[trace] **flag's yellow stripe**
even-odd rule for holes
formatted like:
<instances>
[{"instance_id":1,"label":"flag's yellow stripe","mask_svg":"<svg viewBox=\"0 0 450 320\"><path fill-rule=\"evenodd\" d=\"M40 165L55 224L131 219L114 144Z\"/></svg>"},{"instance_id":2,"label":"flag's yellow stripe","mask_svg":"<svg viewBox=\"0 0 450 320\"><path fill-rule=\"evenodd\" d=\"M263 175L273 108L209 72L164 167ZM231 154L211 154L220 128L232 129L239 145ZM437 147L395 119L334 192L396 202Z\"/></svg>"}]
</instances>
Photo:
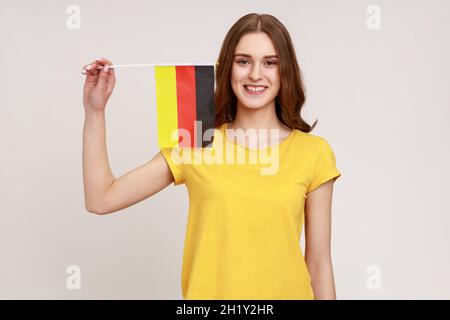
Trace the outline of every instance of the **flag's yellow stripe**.
<instances>
[{"instance_id":1,"label":"flag's yellow stripe","mask_svg":"<svg viewBox=\"0 0 450 320\"><path fill-rule=\"evenodd\" d=\"M157 105L158 136L158 143L160 148L167 147L174 147L178 146L178 126L177 103L176 72L175 66L155 66L156 95ZM172 134L176 134L176 139L172 139Z\"/></svg>"}]
</instances>

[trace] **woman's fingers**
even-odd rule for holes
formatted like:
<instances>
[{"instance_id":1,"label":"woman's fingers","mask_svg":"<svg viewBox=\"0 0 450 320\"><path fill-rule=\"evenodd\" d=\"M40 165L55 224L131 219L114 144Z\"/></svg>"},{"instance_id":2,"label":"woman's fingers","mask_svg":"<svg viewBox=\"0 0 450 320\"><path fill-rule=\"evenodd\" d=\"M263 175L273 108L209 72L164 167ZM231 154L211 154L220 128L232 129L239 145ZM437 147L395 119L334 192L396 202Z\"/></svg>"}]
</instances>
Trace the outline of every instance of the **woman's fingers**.
<instances>
[{"instance_id":1,"label":"woman's fingers","mask_svg":"<svg viewBox=\"0 0 450 320\"><path fill-rule=\"evenodd\" d=\"M103 65L101 62L97 61L94 61L89 64L84 66L82 72L84 74L88 73L89 74L97 74L99 69L100 69L104 66Z\"/></svg>"},{"instance_id":2,"label":"woman's fingers","mask_svg":"<svg viewBox=\"0 0 450 320\"><path fill-rule=\"evenodd\" d=\"M96 60L97 66L96 68L100 70L106 65L112 65L112 62L109 60L105 58L97 58Z\"/></svg>"},{"instance_id":3,"label":"woman's fingers","mask_svg":"<svg viewBox=\"0 0 450 320\"><path fill-rule=\"evenodd\" d=\"M89 64L84 66L82 72L84 74L88 73L91 74L96 71L97 65L99 64L95 61Z\"/></svg>"},{"instance_id":4,"label":"woman's fingers","mask_svg":"<svg viewBox=\"0 0 450 320\"><path fill-rule=\"evenodd\" d=\"M98 62L104 65L106 64L108 65L112 65L112 62L109 60L105 58L98 58L97 57L96 62Z\"/></svg>"},{"instance_id":5,"label":"woman's fingers","mask_svg":"<svg viewBox=\"0 0 450 320\"><path fill-rule=\"evenodd\" d=\"M87 73L93 75L97 75L99 71L103 68L104 65L112 65L112 62L109 60L105 58L97 58L95 61L83 67L82 74L86 74Z\"/></svg>"}]
</instances>

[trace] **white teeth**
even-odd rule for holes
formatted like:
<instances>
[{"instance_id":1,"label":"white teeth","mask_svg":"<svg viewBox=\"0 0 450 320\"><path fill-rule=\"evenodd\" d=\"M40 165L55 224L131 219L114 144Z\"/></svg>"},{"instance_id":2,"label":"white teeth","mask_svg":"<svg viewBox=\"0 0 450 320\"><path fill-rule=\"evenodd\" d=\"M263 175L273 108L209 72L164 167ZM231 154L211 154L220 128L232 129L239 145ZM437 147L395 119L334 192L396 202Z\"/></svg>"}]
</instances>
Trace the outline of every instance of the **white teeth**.
<instances>
[{"instance_id":1,"label":"white teeth","mask_svg":"<svg viewBox=\"0 0 450 320\"><path fill-rule=\"evenodd\" d=\"M263 91L263 90L267 88L263 87L254 87L246 86L246 89L250 91L255 92Z\"/></svg>"}]
</instances>

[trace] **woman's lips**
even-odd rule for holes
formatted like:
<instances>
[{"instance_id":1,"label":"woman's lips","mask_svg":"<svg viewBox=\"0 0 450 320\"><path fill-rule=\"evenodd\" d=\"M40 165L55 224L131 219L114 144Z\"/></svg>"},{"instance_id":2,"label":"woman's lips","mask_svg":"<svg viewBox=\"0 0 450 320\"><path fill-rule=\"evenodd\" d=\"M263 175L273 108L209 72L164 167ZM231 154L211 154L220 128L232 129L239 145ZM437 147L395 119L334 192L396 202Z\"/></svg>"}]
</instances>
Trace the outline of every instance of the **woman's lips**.
<instances>
[{"instance_id":1,"label":"woman's lips","mask_svg":"<svg viewBox=\"0 0 450 320\"><path fill-rule=\"evenodd\" d=\"M250 86L244 85L244 90L247 95L256 96L257 96L261 95L266 92L267 88L266 86ZM259 88L257 89L264 88L264 89L256 91L254 91L247 89L247 87L254 88Z\"/></svg>"}]
</instances>

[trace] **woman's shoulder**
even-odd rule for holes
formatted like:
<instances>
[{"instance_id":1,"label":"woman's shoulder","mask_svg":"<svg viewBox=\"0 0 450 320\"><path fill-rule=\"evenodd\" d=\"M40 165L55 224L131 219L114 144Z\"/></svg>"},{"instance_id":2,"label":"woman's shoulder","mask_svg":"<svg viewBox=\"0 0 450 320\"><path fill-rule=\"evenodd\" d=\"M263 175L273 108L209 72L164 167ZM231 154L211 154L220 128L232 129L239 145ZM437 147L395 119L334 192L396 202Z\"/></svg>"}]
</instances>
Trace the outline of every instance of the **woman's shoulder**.
<instances>
[{"instance_id":1,"label":"woman's shoulder","mask_svg":"<svg viewBox=\"0 0 450 320\"><path fill-rule=\"evenodd\" d=\"M319 135L308 132L305 132L298 129L293 129L295 133L296 140L300 143L315 144L319 143L320 141L324 139L324 137Z\"/></svg>"},{"instance_id":2,"label":"woman's shoulder","mask_svg":"<svg viewBox=\"0 0 450 320\"><path fill-rule=\"evenodd\" d=\"M332 148L327 137L318 134L314 134L309 132L304 132L295 128L296 132L297 139L295 139L299 148L303 149L307 149L314 150L319 153L324 152L329 152Z\"/></svg>"}]
</instances>

